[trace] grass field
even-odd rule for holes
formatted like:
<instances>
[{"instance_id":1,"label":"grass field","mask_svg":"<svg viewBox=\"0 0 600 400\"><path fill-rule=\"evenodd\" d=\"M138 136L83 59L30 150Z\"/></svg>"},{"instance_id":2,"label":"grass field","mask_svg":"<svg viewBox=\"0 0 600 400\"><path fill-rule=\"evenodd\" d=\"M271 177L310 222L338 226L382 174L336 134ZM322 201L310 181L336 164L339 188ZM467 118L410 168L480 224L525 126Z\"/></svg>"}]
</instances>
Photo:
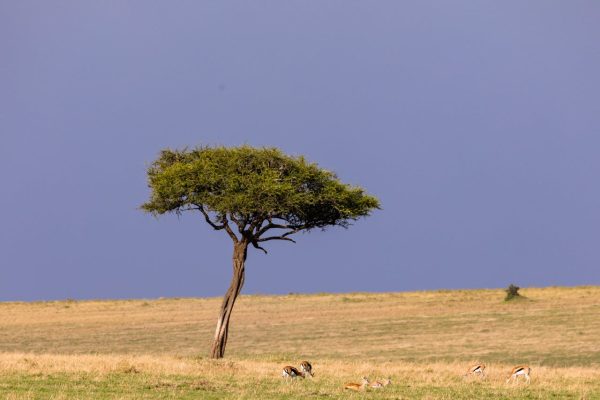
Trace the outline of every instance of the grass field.
<instances>
[{"instance_id":1,"label":"grass field","mask_svg":"<svg viewBox=\"0 0 600 400\"><path fill-rule=\"evenodd\" d=\"M271 296L241 296L234 311L226 359L215 361L206 359L221 299L167 299L111 301L74 301L19 303L0 303L0 398L15 399L339 399L600 399L600 287L521 289L527 299L506 303L502 290L473 290L374 294L368 293ZM359 382L363 374L377 380L391 375L393 384L384 389L357 393L343 392L344 382ZM287 382L280 377L281 367L288 364L298 365L304 359L311 360L316 378ZM531 385L505 383L508 370L516 363L527 363L533 368ZM483 361L489 366L486 380L462 377L470 362Z\"/></svg>"}]
</instances>

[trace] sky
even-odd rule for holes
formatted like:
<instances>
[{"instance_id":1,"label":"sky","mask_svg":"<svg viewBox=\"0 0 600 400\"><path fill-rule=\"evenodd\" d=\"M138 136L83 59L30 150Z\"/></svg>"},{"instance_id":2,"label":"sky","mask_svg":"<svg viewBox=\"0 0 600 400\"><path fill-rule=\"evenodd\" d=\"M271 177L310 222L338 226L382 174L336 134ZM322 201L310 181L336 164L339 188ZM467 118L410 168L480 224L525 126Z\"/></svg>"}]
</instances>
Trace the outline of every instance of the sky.
<instances>
[{"instance_id":1,"label":"sky","mask_svg":"<svg viewBox=\"0 0 600 400\"><path fill-rule=\"evenodd\" d=\"M200 145L276 146L291 155L301 155L338 174L342 181L363 187L381 200L382 208L345 230L339 227L297 235L297 244L270 241L267 255L250 248L244 294L427 290L519 286L600 285L600 2L594 1L238 1L0 1L0 301L109 298L137 298L222 296L230 282L232 242L223 231L215 232L196 213L155 218L138 210L149 195L145 171L161 149Z\"/></svg>"}]
</instances>

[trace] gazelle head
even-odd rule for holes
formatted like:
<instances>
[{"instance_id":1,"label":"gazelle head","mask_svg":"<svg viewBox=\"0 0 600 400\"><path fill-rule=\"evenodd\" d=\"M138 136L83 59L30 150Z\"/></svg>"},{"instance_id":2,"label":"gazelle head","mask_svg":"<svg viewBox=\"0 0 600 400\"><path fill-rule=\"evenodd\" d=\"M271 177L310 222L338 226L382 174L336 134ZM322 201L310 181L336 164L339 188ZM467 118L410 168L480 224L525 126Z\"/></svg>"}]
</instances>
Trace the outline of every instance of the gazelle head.
<instances>
[{"instance_id":1,"label":"gazelle head","mask_svg":"<svg viewBox=\"0 0 600 400\"><path fill-rule=\"evenodd\" d=\"M305 372L308 375L312 377L314 377L314 373L312 371L312 365L307 361L303 361L300 366L301 371Z\"/></svg>"}]
</instances>

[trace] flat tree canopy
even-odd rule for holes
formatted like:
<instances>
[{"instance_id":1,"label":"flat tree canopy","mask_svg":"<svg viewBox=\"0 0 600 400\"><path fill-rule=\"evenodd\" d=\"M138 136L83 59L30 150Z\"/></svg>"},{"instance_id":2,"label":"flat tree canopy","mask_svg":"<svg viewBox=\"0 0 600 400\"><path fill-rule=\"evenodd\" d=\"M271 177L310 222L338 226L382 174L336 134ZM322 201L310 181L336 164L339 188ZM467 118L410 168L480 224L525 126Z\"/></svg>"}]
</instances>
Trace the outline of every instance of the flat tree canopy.
<instances>
[{"instance_id":1,"label":"flat tree canopy","mask_svg":"<svg viewBox=\"0 0 600 400\"><path fill-rule=\"evenodd\" d=\"M262 242L274 240L294 241L290 236L297 232L332 226L347 227L351 222L370 213L374 209L380 208L378 199L365 193L362 188L342 183L333 172L323 169L299 156L295 157L287 155L275 148L256 148L249 146L235 147L201 147L179 150L163 150L148 170L148 178L151 191L150 200L142 205L142 209L155 215L173 212L198 211L203 215L206 222L216 230L225 230L234 242L234 278L224 300L212 352L213 357L218 358L223 356L227 337L229 318L234 302L242 287L244 278L244 264L249 244L265 252Z\"/></svg>"},{"instance_id":2,"label":"flat tree canopy","mask_svg":"<svg viewBox=\"0 0 600 400\"><path fill-rule=\"evenodd\" d=\"M156 214L196 209L206 214L211 211L217 214L211 221L221 226L227 216L241 228L254 228L248 233L257 233L264 229L260 224L267 222L272 225L278 220L283 221L285 227L294 230L320 228L332 225L347 226L349 221L368 215L371 210L379 207L379 202L375 197L367 195L362 188L341 183L335 174L306 161L303 156L295 157L286 155L276 148L257 148L244 146L235 148L219 147L201 147L191 150L164 150L148 170L149 184L152 190L151 200L141 206L143 210Z\"/></svg>"}]
</instances>

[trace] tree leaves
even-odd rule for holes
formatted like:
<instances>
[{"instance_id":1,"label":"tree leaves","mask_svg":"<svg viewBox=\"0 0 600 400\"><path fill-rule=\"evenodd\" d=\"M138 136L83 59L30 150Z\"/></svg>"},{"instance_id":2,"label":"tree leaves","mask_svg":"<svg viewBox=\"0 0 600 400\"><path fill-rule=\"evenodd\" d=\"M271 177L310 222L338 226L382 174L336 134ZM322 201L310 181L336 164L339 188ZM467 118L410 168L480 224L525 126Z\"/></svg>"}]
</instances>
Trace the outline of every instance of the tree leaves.
<instances>
[{"instance_id":1,"label":"tree leaves","mask_svg":"<svg viewBox=\"0 0 600 400\"><path fill-rule=\"evenodd\" d=\"M298 231L335 225L348 226L351 221L370 214L373 209L380 208L378 199L365 193L363 189L342 183L335 174L306 161L303 157L291 157L275 148L256 148L249 146L235 147L203 147L179 150L163 150L148 170L148 183L151 190L150 200L140 207L145 211L157 215L172 212L179 213L190 210L198 210L204 213L207 220L214 228L228 226L230 221L237 225L242 238L255 243L268 229L287 229L281 240ZM268 224L276 225L265 230Z\"/></svg>"}]
</instances>

